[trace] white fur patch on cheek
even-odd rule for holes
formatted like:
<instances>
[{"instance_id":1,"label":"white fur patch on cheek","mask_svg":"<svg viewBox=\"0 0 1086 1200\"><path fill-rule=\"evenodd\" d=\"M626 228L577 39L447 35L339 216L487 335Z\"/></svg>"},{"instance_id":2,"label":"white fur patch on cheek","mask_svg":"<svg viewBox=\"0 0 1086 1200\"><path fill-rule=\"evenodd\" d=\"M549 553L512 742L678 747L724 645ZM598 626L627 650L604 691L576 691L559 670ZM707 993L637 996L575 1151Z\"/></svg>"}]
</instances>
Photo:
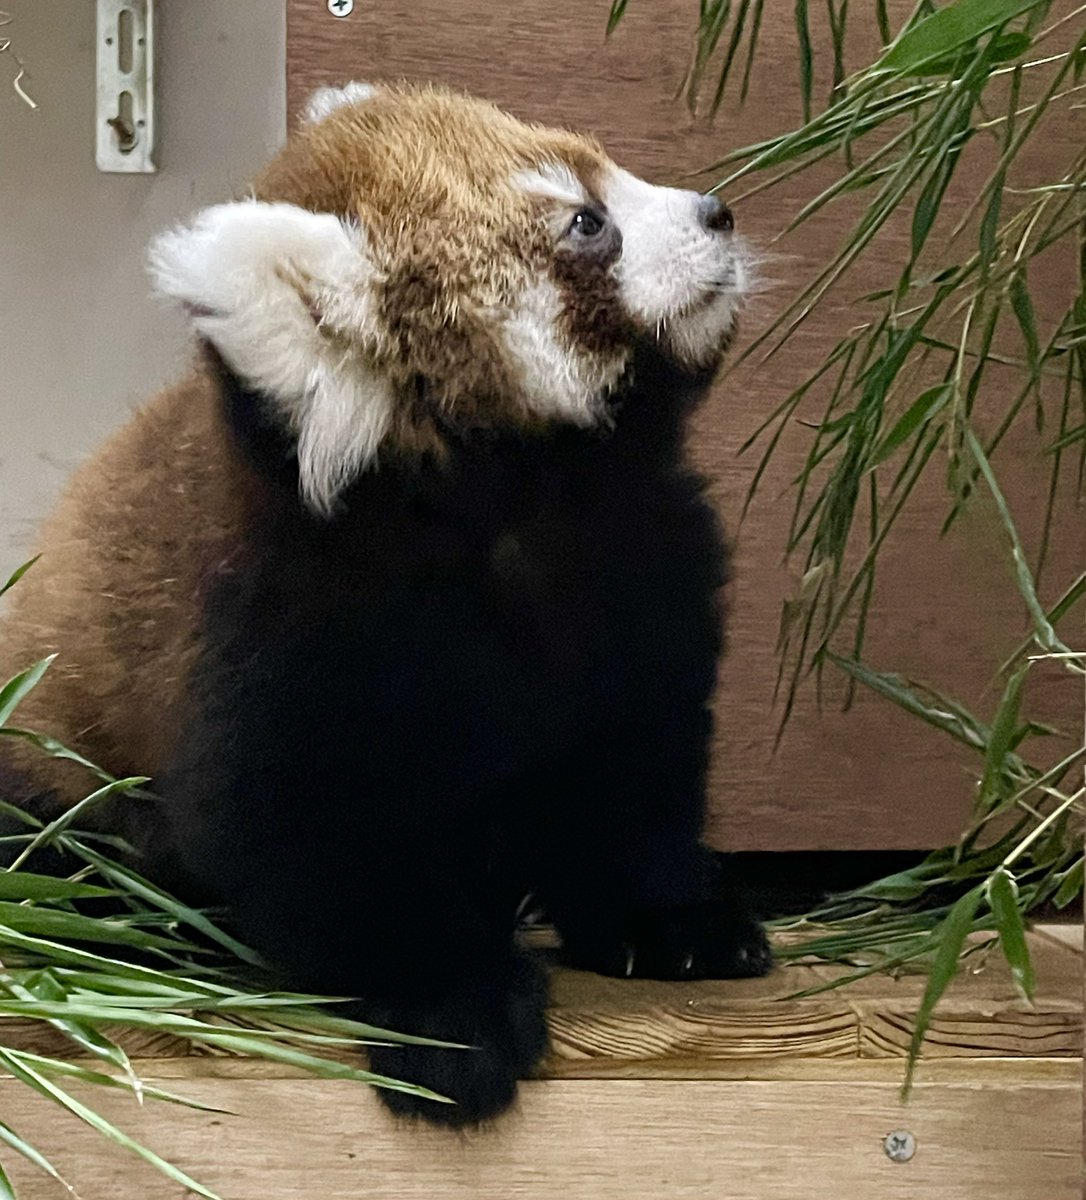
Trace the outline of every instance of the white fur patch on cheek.
<instances>
[{"instance_id":1,"label":"white fur patch on cheek","mask_svg":"<svg viewBox=\"0 0 1086 1200\"><path fill-rule=\"evenodd\" d=\"M604 192L606 202L623 235L623 254L616 268L622 302L630 316L687 364L699 366L712 361L731 331L746 278L745 264L737 241L729 234L714 233L705 227L698 212L701 198L697 193L651 185L617 168L607 179Z\"/></svg>"},{"instance_id":2,"label":"white fur patch on cheek","mask_svg":"<svg viewBox=\"0 0 1086 1200\"><path fill-rule=\"evenodd\" d=\"M306 104L302 118L305 123L314 123L324 119L339 108L371 99L376 93L377 89L368 83L353 81L340 87L324 86L317 89L310 97Z\"/></svg>"},{"instance_id":3,"label":"white fur patch on cheek","mask_svg":"<svg viewBox=\"0 0 1086 1200\"><path fill-rule=\"evenodd\" d=\"M689 366L696 367L708 366L735 330L738 306L734 299L726 295L719 295L701 309L677 319L669 325L666 331L666 337L676 359Z\"/></svg>"},{"instance_id":4,"label":"white fur patch on cheek","mask_svg":"<svg viewBox=\"0 0 1086 1200\"><path fill-rule=\"evenodd\" d=\"M163 234L151 245L150 267L157 291L183 303L192 313L195 329L215 346L229 367L253 390L263 394L297 438L301 494L316 512L329 513L343 487L373 459L392 419L392 386L366 364L363 351L379 337L372 314L373 273L361 233L330 214L314 214L290 205L249 202L217 205L200 213L192 224Z\"/></svg>"},{"instance_id":5,"label":"white fur patch on cheek","mask_svg":"<svg viewBox=\"0 0 1086 1200\"><path fill-rule=\"evenodd\" d=\"M618 381L626 365L625 354L621 351L609 356L589 355L570 345L558 332L563 300L557 287L550 279L532 283L521 295L516 306L502 326L508 356L517 369L526 406L538 415L587 426L599 420L603 412L602 400Z\"/></svg>"},{"instance_id":6,"label":"white fur patch on cheek","mask_svg":"<svg viewBox=\"0 0 1086 1200\"><path fill-rule=\"evenodd\" d=\"M698 284L691 260L699 242L709 243L709 235L699 227L695 193L651 185L622 170L616 170L608 177L604 193L605 201L623 235L623 253L616 270L622 298L631 316L652 328L680 310L695 298Z\"/></svg>"}]
</instances>

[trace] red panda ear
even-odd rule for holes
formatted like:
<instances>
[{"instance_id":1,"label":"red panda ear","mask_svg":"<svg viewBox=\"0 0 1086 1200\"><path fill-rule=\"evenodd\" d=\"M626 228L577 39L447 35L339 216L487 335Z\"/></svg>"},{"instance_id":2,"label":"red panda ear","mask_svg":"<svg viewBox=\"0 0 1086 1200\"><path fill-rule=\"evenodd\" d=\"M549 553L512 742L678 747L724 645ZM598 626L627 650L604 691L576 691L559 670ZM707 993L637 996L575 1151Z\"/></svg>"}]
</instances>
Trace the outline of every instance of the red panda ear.
<instances>
[{"instance_id":1,"label":"red panda ear","mask_svg":"<svg viewBox=\"0 0 1086 1200\"><path fill-rule=\"evenodd\" d=\"M374 358L383 340L373 295L378 281L362 230L328 213L315 213L287 204L245 201L214 206L200 212L191 223L158 236L150 249L150 270L157 291L183 304L197 332L215 347L231 370L250 388L265 398L270 410L297 439L301 493L314 512L330 513L340 492L374 459L392 421L392 383L375 369Z\"/></svg>"},{"instance_id":2,"label":"red panda ear","mask_svg":"<svg viewBox=\"0 0 1086 1200\"><path fill-rule=\"evenodd\" d=\"M327 86L319 88L310 96L303 111L302 119L303 123L314 123L322 120L341 107L365 101L373 97L377 91L374 86L364 82L352 81L340 87Z\"/></svg>"}]
</instances>

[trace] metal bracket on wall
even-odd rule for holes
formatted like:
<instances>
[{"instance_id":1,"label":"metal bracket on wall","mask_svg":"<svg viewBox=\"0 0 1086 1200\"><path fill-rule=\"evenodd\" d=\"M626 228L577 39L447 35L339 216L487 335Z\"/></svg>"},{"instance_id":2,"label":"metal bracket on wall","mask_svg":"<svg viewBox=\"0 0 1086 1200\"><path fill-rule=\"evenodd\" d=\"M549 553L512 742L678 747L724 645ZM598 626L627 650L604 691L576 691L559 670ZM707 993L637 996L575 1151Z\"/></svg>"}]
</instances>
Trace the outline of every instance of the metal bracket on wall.
<instances>
[{"instance_id":1,"label":"metal bracket on wall","mask_svg":"<svg viewBox=\"0 0 1086 1200\"><path fill-rule=\"evenodd\" d=\"M102 172L152 173L157 169L152 159L154 142L153 63L153 0L97 0L96 95L96 164Z\"/></svg>"}]
</instances>

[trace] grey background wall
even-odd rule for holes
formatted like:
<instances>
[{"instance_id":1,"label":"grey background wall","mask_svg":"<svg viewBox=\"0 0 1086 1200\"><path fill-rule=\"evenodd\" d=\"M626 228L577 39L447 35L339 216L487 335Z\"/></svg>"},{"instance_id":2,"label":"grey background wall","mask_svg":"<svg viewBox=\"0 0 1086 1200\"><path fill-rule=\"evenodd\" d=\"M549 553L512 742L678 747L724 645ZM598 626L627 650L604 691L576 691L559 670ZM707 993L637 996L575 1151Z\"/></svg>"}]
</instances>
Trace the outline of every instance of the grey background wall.
<instances>
[{"instance_id":1,"label":"grey background wall","mask_svg":"<svg viewBox=\"0 0 1086 1200\"><path fill-rule=\"evenodd\" d=\"M106 175L94 163L95 5L91 0L6 0L4 8L14 20L1 31L29 71L23 83L40 108L28 109L10 86L17 69L10 54L0 54L0 575L17 565L32 540L34 525L73 466L146 395L183 369L189 350L181 317L151 298L142 262L149 236L196 208L238 191L284 135L284 17L282 0L158 0L156 7L157 136L159 171L154 175Z\"/></svg>"}]
</instances>

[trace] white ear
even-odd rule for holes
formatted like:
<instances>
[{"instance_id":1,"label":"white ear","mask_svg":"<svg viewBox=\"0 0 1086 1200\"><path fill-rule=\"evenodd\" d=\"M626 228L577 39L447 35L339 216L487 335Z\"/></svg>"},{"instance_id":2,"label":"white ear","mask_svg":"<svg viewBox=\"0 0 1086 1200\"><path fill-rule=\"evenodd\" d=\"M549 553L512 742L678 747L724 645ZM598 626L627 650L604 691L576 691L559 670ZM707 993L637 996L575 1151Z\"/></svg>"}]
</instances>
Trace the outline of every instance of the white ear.
<instances>
[{"instance_id":1,"label":"white ear","mask_svg":"<svg viewBox=\"0 0 1086 1200\"><path fill-rule=\"evenodd\" d=\"M369 365L368 350L378 337L373 312L374 273L361 231L330 214L313 213L291 205L245 201L214 206L200 212L192 223L161 235L151 244L150 269L157 291L186 305L198 333L214 345L228 365L248 387L264 395L297 438L301 492L307 504L317 512L329 514L340 491L373 459L390 423L393 398L391 384Z\"/></svg>"},{"instance_id":2,"label":"white ear","mask_svg":"<svg viewBox=\"0 0 1086 1200\"><path fill-rule=\"evenodd\" d=\"M339 108L370 99L375 95L376 89L370 84L362 82L350 82L340 87L326 86L319 88L310 96L303 113L303 121L309 123L320 121Z\"/></svg>"}]
</instances>

